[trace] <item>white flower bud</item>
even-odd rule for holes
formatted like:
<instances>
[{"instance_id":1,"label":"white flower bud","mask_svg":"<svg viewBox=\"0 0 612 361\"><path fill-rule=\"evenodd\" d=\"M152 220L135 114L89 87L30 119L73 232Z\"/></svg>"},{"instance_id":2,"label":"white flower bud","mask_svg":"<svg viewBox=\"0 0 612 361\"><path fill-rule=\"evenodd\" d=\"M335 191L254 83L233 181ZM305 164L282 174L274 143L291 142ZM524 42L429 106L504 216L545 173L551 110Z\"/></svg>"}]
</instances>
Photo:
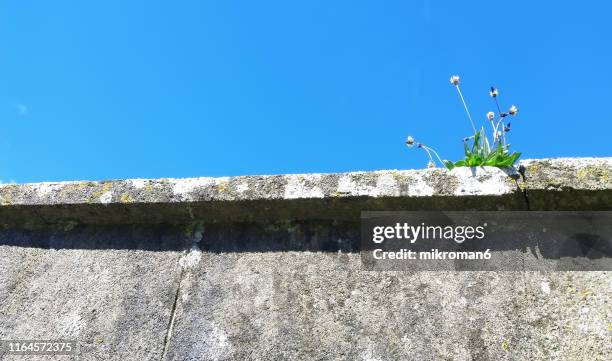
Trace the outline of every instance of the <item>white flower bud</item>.
<instances>
[{"instance_id":1,"label":"white flower bud","mask_svg":"<svg viewBox=\"0 0 612 361\"><path fill-rule=\"evenodd\" d=\"M459 81L460 77L458 75L454 75L450 77L450 80L451 84L455 85L456 87L459 83Z\"/></svg>"}]
</instances>

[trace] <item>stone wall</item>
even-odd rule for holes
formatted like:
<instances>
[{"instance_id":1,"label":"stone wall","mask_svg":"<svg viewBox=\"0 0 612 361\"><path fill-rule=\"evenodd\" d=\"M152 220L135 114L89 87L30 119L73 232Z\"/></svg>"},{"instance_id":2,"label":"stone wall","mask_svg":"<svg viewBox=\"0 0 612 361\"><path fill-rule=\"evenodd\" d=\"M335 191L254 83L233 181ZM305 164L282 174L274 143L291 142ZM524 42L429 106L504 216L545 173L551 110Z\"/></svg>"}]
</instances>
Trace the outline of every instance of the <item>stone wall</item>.
<instances>
[{"instance_id":1,"label":"stone wall","mask_svg":"<svg viewBox=\"0 0 612 361\"><path fill-rule=\"evenodd\" d=\"M612 351L612 275L608 272L374 272L362 271L359 254L359 217L361 210L612 210L612 158L523 160L521 173L492 168L443 170L439 169L241 177L48 183L0 186L0 339L70 339L79 341L82 360L607 360ZM18 356L0 356L7 360L23 360Z\"/></svg>"}]
</instances>

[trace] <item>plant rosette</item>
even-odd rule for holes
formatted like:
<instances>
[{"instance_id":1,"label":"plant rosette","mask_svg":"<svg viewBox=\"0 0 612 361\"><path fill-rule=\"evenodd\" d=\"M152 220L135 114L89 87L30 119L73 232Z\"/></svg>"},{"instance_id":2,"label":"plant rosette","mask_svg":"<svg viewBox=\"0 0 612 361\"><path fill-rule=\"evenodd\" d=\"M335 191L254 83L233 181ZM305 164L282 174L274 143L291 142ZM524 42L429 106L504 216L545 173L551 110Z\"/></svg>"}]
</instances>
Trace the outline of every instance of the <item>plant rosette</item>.
<instances>
[{"instance_id":1,"label":"plant rosette","mask_svg":"<svg viewBox=\"0 0 612 361\"><path fill-rule=\"evenodd\" d=\"M497 115L492 111L486 112L486 117L492 128L492 143L487 137L484 126L477 130L462 93L459 84L460 77L454 74L450 79L451 84L455 87L471 125L474 135L463 138L464 152L465 158L454 162L447 160L443 160L433 148L415 140L412 136L408 136L406 140L406 145L410 148L416 147L423 150L429 159L428 164L428 168L435 168L437 165L436 160L450 170L457 167L473 167L488 166L500 168L512 168L522 154L519 152L509 152L510 145L507 141L507 134L511 128L511 123L507 121L508 117L515 117L518 113L518 108L513 104L507 112L502 112L498 102L499 90L494 87L490 88L489 95L493 99L498 111Z\"/></svg>"}]
</instances>

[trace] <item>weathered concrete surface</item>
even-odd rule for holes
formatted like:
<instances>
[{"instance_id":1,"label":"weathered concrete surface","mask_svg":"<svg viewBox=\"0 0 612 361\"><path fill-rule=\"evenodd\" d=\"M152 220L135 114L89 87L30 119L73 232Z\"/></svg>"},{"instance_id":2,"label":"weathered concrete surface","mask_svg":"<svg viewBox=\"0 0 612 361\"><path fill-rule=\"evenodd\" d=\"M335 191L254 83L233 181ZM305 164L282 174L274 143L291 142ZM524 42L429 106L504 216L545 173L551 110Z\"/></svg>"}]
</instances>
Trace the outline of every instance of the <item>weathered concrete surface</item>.
<instances>
[{"instance_id":1,"label":"weathered concrete surface","mask_svg":"<svg viewBox=\"0 0 612 361\"><path fill-rule=\"evenodd\" d=\"M166 239L177 236L167 233L125 229L123 235L99 229L82 232L67 231L33 234L29 232L0 232L0 340L36 339L53 340L63 339L79 341L84 360L160 360L181 272L177 265L181 251L143 251L136 248L129 250L111 249L114 243L134 244L134 235L141 241L157 242L168 247L176 245L178 241ZM0 359L33 360L38 358L31 356L0 356ZM11 237L11 243L21 246L2 245L7 237ZM42 248L32 248L33 242ZM49 360L48 356L39 359Z\"/></svg>"},{"instance_id":2,"label":"weathered concrete surface","mask_svg":"<svg viewBox=\"0 0 612 361\"><path fill-rule=\"evenodd\" d=\"M472 209L487 210L510 209L524 210L529 206L525 201L525 189L532 209L608 209L612 201L612 158L563 158L524 161L526 181L515 171L505 171L495 168L457 168L452 171L439 169L318 174L146 180L142 179L117 181L44 183L0 186L0 222L5 225L19 225L24 227L69 223L181 223L192 220L217 221L262 221L283 219L356 219L362 210L407 210L436 209L457 210Z\"/></svg>"},{"instance_id":3,"label":"weathered concrete surface","mask_svg":"<svg viewBox=\"0 0 612 361\"><path fill-rule=\"evenodd\" d=\"M168 360L510 360L607 360L611 352L612 337L609 324L612 319L610 275L602 272L566 273L425 272L413 274L361 271L358 254L290 252L286 253L208 254L183 277L177 314Z\"/></svg>"},{"instance_id":4,"label":"weathered concrete surface","mask_svg":"<svg viewBox=\"0 0 612 361\"><path fill-rule=\"evenodd\" d=\"M93 182L69 182L22 184L4 184L0 186L0 202L6 206L89 204L177 203L227 201L247 201L371 197L375 198L394 197L463 196L498 196L515 193L517 187L512 178L520 178L515 170L505 171L494 167L459 168L449 171L441 169L375 171L331 174L296 174L290 175L171 179L139 179ZM609 190L612 186L612 158L558 158L522 161L529 179L529 188L540 189Z\"/></svg>"},{"instance_id":5,"label":"weathered concrete surface","mask_svg":"<svg viewBox=\"0 0 612 361\"><path fill-rule=\"evenodd\" d=\"M581 360L607 360L612 352L612 275L608 272L503 273L499 272L369 272L361 270L358 250L360 210L464 210L587 209L612 210L612 158L590 159L525 160L525 175L493 169L475 169L365 172L340 174L150 180L3 185L0 191L0 339L78 339L83 349L81 360Z\"/></svg>"},{"instance_id":6,"label":"weathered concrete surface","mask_svg":"<svg viewBox=\"0 0 612 361\"><path fill-rule=\"evenodd\" d=\"M569 210L578 209L601 210L609 210L612 203L612 158L562 158L558 159L527 160L520 162L525 168L525 181L520 184L522 189L527 189L530 210Z\"/></svg>"}]
</instances>

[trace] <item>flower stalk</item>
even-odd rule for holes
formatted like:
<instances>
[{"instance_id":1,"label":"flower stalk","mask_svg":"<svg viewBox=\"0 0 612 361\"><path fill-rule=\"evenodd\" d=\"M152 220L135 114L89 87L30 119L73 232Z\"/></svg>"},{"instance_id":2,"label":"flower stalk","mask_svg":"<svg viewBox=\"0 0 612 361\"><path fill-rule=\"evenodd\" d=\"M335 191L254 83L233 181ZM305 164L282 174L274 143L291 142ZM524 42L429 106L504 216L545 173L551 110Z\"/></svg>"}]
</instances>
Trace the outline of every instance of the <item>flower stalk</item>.
<instances>
[{"instance_id":1,"label":"flower stalk","mask_svg":"<svg viewBox=\"0 0 612 361\"><path fill-rule=\"evenodd\" d=\"M471 125L474 132L475 133L476 132L476 128L468 108L466 103L459 86L459 81L460 77L458 75L455 75L451 76L450 81L455 87L459 95Z\"/></svg>"},{"instance_id":2,"label":"flower stalk","mask_svg":"<svg viewBox=\"0 0 612 361\"><path fill-rule=\"evenodd\" d=\"M487 120L491 125L493 136L493 142L490 143L485 133L484 128L477 129L459 85L460 76L454 74L450 79L451 84L455 87L468 118L474 135L464 137L463 139L465 158L454 163L450 161L442 159L434 149L422 143L416 143L413 137L409 136L406 141L407 146L411 148L415 145L423 150L427 155L429 160L428 167L432 168L436 166L436 160L449 169L461 166L494 166L502 168L512 167L521 154L516 152L512 153L509 152L509 145L506 141L506 135L510 130L510 122L506 122L506 118L509 116L513 117L517 115L519 109L513 104L507 112L502 112L498 101L499 93L498 89L494 87L490 88L489 95L493 99L498 112L497 116L493 111L489 111L486 115ZM472 141L471 147L467 142Z\"/></svg>"}]
</instances>

